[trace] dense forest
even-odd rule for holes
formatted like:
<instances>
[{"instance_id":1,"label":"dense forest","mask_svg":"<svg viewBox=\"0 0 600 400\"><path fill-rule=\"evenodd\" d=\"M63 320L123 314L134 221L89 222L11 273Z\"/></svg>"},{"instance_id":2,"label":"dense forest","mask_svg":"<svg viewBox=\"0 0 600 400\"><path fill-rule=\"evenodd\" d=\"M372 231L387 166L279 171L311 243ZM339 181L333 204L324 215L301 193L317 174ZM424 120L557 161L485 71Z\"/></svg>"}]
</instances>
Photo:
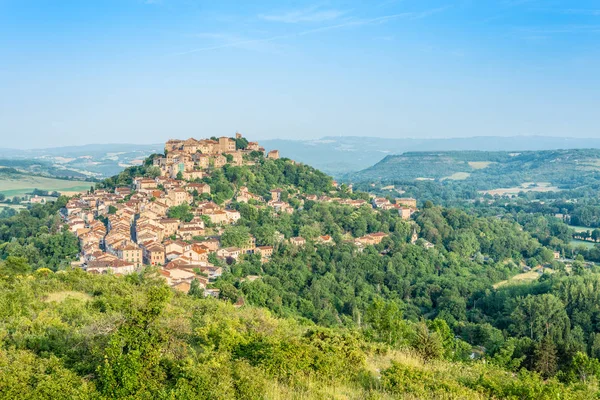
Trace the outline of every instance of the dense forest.
<instances>
[{"instance_id":1,"label":"dense forest","mask_svg":"<svg viewBox=\"0 0 600 400\"><path fill-rule=\"evenodd\" d=\"M199 181L211 185L211 195L195 195L195 202L209 199L240 211L241 220L223 230L221 240L225 246L240 246L253 234L258 244L275 246L272 258L264 264L259 255L246 255L237 261L212 259L226 271L212 285L220 290L220 300L205 299L195 284L188 294L173 293L152 268L124 277L91 275L70 266L79 251L77 239L63 227L58 212L68 199L61 197L55 202L1 214L0 222L0 398L270 398L596 398L600 376L600 273L593 261L600 261L599 248L579 249L569 245L573 233L563 221L537 208L531 200L471 204L460 208L438 206L428 200L408 222L392 211L374 210L369 204L359 208L334 203L298 200L305 194L329 194L368 200L368 194L343 187L336 189L330 177L306 165L258 157L254 165L239 167L227 165ZM294 213L278 213L254 203L230 202L241 185L268 199L272 188L283 188L282 197L294 207ZM151 157L141 167L133 167L97 185L105 189L130 184L133 176L156 176ZM379 244L358 248L352 239L378 231L388 235ZM293 246L280 239L301 236L307 240L306 246ZM556 208L576 215L579 204L566 203ZM515 278L529 270L537 279L525 282ZM334 244L319 244L319 235L331 235Z\"/></svg>"}]
</instances>

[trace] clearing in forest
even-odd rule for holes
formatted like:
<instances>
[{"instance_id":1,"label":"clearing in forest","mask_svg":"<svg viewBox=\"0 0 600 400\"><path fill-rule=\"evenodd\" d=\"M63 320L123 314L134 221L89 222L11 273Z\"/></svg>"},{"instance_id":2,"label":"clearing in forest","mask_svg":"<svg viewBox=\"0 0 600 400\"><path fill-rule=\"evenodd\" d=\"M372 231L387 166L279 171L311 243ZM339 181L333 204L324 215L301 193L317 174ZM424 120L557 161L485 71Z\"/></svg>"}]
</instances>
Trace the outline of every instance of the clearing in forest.
<instances>
[{"instance_id":1,"label":"clearing in forest","mask_svg":"<svg viewBox=\"0 0 600 400\"><path fill-rule=\"evenodd\" d=\"M468 162L468 165L472 168L476 170L479 170L484 169L488 167L492 164L492 162L486 161L476 161L474 162Z\"/></svg>"}]
</instances>

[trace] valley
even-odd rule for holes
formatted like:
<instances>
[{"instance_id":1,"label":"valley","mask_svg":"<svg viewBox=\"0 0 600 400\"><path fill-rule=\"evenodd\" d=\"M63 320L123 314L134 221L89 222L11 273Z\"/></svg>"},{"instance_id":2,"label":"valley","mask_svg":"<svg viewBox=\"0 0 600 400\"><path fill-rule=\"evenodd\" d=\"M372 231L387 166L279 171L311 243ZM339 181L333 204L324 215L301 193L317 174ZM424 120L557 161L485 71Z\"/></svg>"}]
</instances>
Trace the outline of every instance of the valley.
<instances>
[{"instance_id":1,"label":"valley","mask_svg":"<svg viewBox=\"0 0 600 400\"><path fill-rule=\"evenodd\" d=\"M0 211L0 312L6 325L0 324L0 366L15 376L51 377L60 392L82 398L144 397L159 390L175 398L288 398L504 398L549 399L558 391L566 398L592 398L596 390L579 375L583 368L588 379L600 378L598 336L592 320L599 311L600 247L591 241L600 237L600 203L592 191L596 184L595 150L514 153L494 152L411 153L387 158L375 168L379 172L393 169L396 179L359 182L337 181L319 170L237 134L232 137L167 140L163 151L98 182L88 182L84 192L53 197L53 201L25 203ZM39 393L40 384L5 378L0 394ZM22 171L6 173L24 176L10 190L29 190L22 186L62 180L38 176L32 184ZM79 189L80 182L65 180L64 191ZM46 367L48 352L58 364L50 373ZM582 175L577 185L565 178L576 173ZM562 170L557 171L551 161L561 159Z\"/></svg>"}]
</instances>

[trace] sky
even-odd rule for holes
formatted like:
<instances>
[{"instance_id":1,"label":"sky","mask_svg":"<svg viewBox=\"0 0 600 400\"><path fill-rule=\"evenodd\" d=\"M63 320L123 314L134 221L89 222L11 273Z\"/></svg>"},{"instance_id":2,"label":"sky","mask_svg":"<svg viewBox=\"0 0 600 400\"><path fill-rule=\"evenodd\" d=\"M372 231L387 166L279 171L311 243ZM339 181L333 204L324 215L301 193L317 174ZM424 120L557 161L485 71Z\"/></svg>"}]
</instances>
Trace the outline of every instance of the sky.
<instances>
[{"instance_id":1,"label":"sky","mask_svg":"<svg viewBox=\"0 0 600 400\"><path fill-rule=\"evenodd\" d=\"M237 131L252 139L309 139L339 135L402 138L538 135L600 138L600 0L402 0L336 1L62 0L0 0L0 148L31 148L100 143L160 143L171 137L179 138L230 135Z\"/></svg>"}]
</instances>

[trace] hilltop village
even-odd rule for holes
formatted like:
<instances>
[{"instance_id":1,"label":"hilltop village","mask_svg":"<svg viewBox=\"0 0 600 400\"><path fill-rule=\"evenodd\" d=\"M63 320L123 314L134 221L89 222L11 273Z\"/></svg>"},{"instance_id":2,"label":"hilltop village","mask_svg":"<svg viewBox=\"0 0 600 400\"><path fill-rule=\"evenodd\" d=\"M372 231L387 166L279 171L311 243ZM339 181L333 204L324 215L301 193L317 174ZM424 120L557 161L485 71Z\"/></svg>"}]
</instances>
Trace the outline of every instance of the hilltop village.
<instances>
[{"instance_id":1,"label":"hilltop village","mask_svg":"<svg viewBox=\"0 0 600 400\"><path fill-rule=\"evenodd\" d=\"M330 193L306 194L292 188L271 187L266 197L253 193L245 186L236 187L233 196L218 203L211 198L211 186L205 181L216 171L228 165L239 166L254 166L261 158L280 160L278 150L267 151L256 142L249 142L239 134L234 137L204 139L170 140L166 142L164 154L151 157L148 161L152 174L132 177L130 185L94 190L70 199L62 213L64 220L79 239L81 251L77 265L91 273L131 274L148 265L155 266L170 286L185 292L189 291L192 281L196 280L207 295L218 296L218 290L206 287L223 273L223 267L246 255L253 254L259 255L262 263L268 262L279 242L293 246L328 245L335 243L331 236L323 234L310 241L300 236L290 237L278 233L274 246L259 242L250 234L246 242L237 247L222 245L221 236L229 226L235 225L242 216L234 205L241 203L250 203L262 209L270 209L274 216L301 209L305 201L338 203L356 208L369 207L384 210L397 210L402 219L409 219L417 209L416 199L397 199L393 202L384 198L358 199L336 196L342 189L335 181ZM351 239L359 251L366 246L378 244L388 235L382 232L376 232ZM343 191L352 192L352 187L343 187ZM287 163L295 164L293 160L283 159Z\"/></svg>"}]
</instances>

